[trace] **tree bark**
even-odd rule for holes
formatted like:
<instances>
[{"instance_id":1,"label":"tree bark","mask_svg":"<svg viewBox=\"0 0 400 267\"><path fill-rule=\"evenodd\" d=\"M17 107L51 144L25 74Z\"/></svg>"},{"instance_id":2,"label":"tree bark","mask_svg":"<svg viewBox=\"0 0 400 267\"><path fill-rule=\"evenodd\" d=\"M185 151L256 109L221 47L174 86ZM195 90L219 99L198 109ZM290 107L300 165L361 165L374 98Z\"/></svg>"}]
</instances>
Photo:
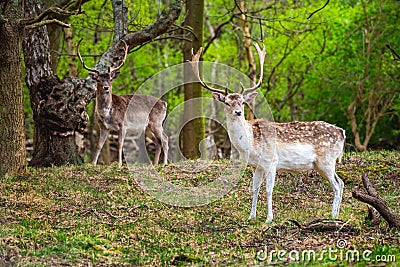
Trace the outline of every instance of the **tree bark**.
<instances>
[{"instance_id":1,"label":"tree bark","mask_svg":"<svg viewBox=\"0 0 400 267\"><path fill-rule=\"evenodd\" d=\"M26 172L25 128L24 123L24 104L22 80L22 61L21 57L22 51L22 44L23 29L17 20L24 14L18 2L7 2L8 6L13 8L5 8L3 14L8 20L0 22L0 52L0 177L7 175L21 175Z\"/></svg>"},{"instance_id":2,"label":"tree bark","mask_svg":"<svg viewBox=\"0 0 400 267\"><path fill-rule=\"evenodd\" d=\"M66 49L68 56L69 76L72 77L77 77L77 76L76 55L73 43L73 34L71 29L69 28L65 28L64 31L65 41L66 45Z\"/></svg>"},{"instance_id":3,"label":"tree bark","mask_svg":"<svg viewBox=\"0 0 400 267\"><path fill-rule=\"evenodd\" d=\"M61 41L63 38L63 28L58 25L50 24L46 26L47 28L50 44L50 48L51 62L52 72L57 73L58 66L60 55L60 50L59 52Z\"/></svg>"},{"instance_id":4,"label":"tree bark","mask_svg":"<svg viewBox=\"0 0 400 267\"><path fill-rule=\"evenodd\" d=\"M82 161L75 144L75 131L83 132L86 126L87 122L86 106L94 96L95 89L93 85L89 86L85 86L85 81L81 79L77 79L69 78L62 81L53 73L50 52L50 44L46 25L41 27L32 29L26 32L23 44L26 69L26 83L30 91L31 103L35 125L34 152L31 160L29 164L32 166L42 166L47 167L52 165L73 164L81 163ZM25 3L25 10L27 17L34 17L42 11L41 5L35 0L27 0Z\"/></svg>"},{"instance_id":5,"label":"tree bark","mask_svg":"<svg viewBox=\"0 0 400 267\"><path fill-rule=\"evenodd\" d=\"M185 42L183 48L184 62L191 59L191 50L197 51L202 45L203 40L204 0L194 0L186 2L186 17L184 22L184 26L190 27L195 35L196 36L191 35L192 42ZM186 158L197 158L201 156L199 147L200 143L205 137L205 126L203 116L198 116L197 118L192 120L185 125L183 129L183 146L182 150L183 154ZM195 118L194 114L198 114L202 109L202 88L199 83L187 83L185 80L184 88L184 115L187 118ZM192 78L192 68L187 64L185 64L184 72L186 80L188 76ZM195 103L187 101L195 98L198 98Z\"/></svg>"},{"instance_id":6,"label":"tree bark","mask_svg":"<svg viewBox=\"0 0 400 267\"><path fill-rule=\"evenodd\" d=\"M114 14L114 45L118 44L119 40L121 40L127 33L128 27L127 29L128 23L128 11L124 1L112 1L112 3Z\"/></svg>"}]
</instances>

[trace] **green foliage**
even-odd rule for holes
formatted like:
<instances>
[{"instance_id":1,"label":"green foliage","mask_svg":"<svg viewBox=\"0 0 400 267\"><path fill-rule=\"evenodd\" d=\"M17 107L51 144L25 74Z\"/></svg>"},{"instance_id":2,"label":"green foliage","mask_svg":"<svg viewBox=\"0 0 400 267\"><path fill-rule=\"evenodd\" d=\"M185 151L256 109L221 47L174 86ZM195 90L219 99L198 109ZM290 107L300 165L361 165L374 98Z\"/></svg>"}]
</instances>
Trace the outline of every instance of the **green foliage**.
<instances>
[{"instance_id":1,"label":"green foliage","mask_svg":"<svg viewBox=\"0 0 400 267\"><path fill-rule=\"evenodd\" d=\"M324 5L326 1L276 1L272 3L264 1L247 1L248 19L252 39L259 42L263 41L267 49L264 80L261 90L267 99L276 121L303 120L325 120L346 129L349 143L352 138L346 109L354 98L354 92L363 76L365 64L370 61L365 82L366 94L356 116L360 123L360 130L363 130L363 115L365 111L365 102L371 89L378 85L386 89L373 97L395 96L393 103L379 123L371 141L373 146L386 145L399 146L400 113L399 82L399 65L393 62L391 52L384 47L389 42L394 49L400 51L400 38L398 32L399 1L365 1L365 12L361 1L332 1L323 9L315 13L309 18L310 14ZM202 59L229 65L248 74L248 65L243 45L244 37L240 29L240 13L234 1L219 0L206 2L205 9L208 22L214 29L226 22L219 33L204 55ZM129 54L125 65L121 70L121 76L113 83L113 91L119 94L135 92L141 84L155 74L169 66L182 63L181 40L174 38L152 42ZM84 3L83 8L86 14L71 17L69 22L72 26L75 43L82 38L81 52L88 66L94 66L102 53L112 44L113 18L111 2L95 0ZM146 0L134 1L126 1L129 11L129 32L141 29L156 20L159 13L166 8L162 1L150 2ZM365 14L369 16L376 30L370 59L365 57ZM63 78L68 76L68 62L65 50L61 53L58 75ZM172 94L165 96L170 108L183 101L181 90L177 90ZM204 47L212 37L207 25L204 29ZM27 136L32 137L32 119L27 116ZM159 86L146 93L158 95L164 89L161 81ZM78 77L85 77L88 73L78 65ZM28 105L29 98L26 91L26 114L30 113ZM176 38L180 33L189 34L186 30L172 32ZM182 23L183 14L177 23ZM235 90L239 86L229 85Z\"/></svg>"}]
</instances>

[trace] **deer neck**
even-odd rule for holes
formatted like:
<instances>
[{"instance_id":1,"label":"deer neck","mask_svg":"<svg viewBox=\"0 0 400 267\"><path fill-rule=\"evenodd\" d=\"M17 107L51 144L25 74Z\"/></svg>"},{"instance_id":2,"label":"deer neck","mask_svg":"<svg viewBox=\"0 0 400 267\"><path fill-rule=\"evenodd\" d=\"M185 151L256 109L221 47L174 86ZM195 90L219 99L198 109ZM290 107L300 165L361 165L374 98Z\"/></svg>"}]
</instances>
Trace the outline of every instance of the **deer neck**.
<instances>
[{"instance_id":1,"label":"deer neck","mask_svg":"<svg viewBox=\"0 0 400 267\"><path fill-rule=\"evenodd\" d=\"M104 118L109 116L111 111L112 105L112 97L111 93L109 94L104 94L97 92L96 95L96 111L99 116Z\"/></svg>"},{"instance_id":2,"label":"deer neck","mask_svg":"<svg viewBox=\"0 0 400 267\"><path fill-rule=\"evenodd\" d=\"M231 142L239 152L241 154L251 149L252 141L252 129L250 125L246 119L242 116L238 116L226 113L227 123L227 128L229 136Z\"/></svg>"}]
</instances>

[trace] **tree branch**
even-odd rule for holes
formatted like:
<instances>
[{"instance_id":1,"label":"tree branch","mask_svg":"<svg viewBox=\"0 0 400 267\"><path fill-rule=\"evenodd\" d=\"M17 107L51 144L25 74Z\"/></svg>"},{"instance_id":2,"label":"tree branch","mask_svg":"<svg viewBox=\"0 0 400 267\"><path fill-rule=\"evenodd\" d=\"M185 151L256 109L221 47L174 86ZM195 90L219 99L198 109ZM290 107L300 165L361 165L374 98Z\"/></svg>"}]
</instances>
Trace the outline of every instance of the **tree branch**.
<instances>
[{"instance_id":1,"label":"tree branch","mask_svg":"<svg viewBox=\"0 0 400 267\"><path fill-rule=\"evenodd\" d=\"M47 16L55 14L61 16L68 16L75 15L83 13L83 12L79 10L69 11L56 7L51 7L44 11L40 14L33 18L27 19L21 19L21 24L29 26L35 24L44 20ZM52 22L50 23L55 23L56 22ZM48 24L50 24L49 23L45 23Z\"/></svg>"},{"instance_id":2,"label":"tree branch","mask_svg":"<svg viewBox=\"0 0 400 267\"><path fill-rule=\"evenodd\" d=\"M203 55L204 55L209 47L214 41L215 40L219 37L223 27L231 22L235 16L236 15L234 15L230 17L230 19L224 22L219 24L214 30L214 34L211 38L207 43L203 51Z\"/></svg>"},{"instance_id":3,"label":"tree branch","mask_svg":"<svg viewBox=\"0 0 400 267\"><path fill-rule=\"evenodd\" d=\"M66 28L70 28L72 26L69 24L67 24L59 20L55 19L50 19L52 20L45 20L35 23L29 25L24 28L28 29L32 29L46 25L51 24L57 24L61 26L62 27Z\"/></svg>"},{"instance_id":4,"label":"tree branch","mask_svg":"<svg viewBox=\"0 0 400 267\"><path fill-rule=\"evenodd\" d=\"M126 42L129 46L129 50L146 42L148 42L162 34L166 32L175 21L176 21L180 14L182 8L183 0L175 0L171 5L168 11L162 13L157 21L141 30L124 36L122 40Z\"/></svg>"},{"instance_id":5,"label":"tree branch","mask_svg":"<svg viewBox=\"0 0 400 267\"><path fill-rule=\"evenodd\" d=\"M129 53L131 53L135 52L139 50L146 45L150 43L155 42L162 40L166 40L173 39L181 41L185 41L189 42L193 40L184 37L172 36L166 36L164 37L159 37L153 40L151 40L140 45L129 51Z\"/></svg>"},{"instance_id":6,"label":"tree branch","mask_svg":"<svg viewBox=\"0 0 400 267\"><path fill-rule=\"evenodd\" d=\"M400 61L400 55L389 45L391 44L386 44L386 46L391 52L395 61Z\"/></svg>"},{"instance_id":7,"label":"tree branch","mask_svg":"<svg viewBox=\"0 0 400 267\"><path fill-rule=\"evenodd\" d=\"M308 19L309 19L316 13L322 10L323 9L329 4L330 0L326 0L328 1L324 4L325 5L320 8L312 12L307 18Z\"/></svg>"}]
</instances>

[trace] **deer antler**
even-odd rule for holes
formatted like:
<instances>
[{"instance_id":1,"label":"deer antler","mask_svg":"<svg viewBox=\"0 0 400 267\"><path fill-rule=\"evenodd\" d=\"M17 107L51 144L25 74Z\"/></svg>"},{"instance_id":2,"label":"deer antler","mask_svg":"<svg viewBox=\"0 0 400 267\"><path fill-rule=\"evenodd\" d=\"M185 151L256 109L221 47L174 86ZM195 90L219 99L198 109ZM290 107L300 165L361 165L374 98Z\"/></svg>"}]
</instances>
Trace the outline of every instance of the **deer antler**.
<instances>
[{"instance_id":1,"label":"deer antler","mask_svg":"<svg viewBox=\"0 0 400 267\"><path fill-rule=\"evenodd\" d=\"M123 40L120 41L123 43L125 52L124 53L124 57L121 64L118 66L114 68L112 67L111 66L109 70L110 72L111 73L120 69L124 64L125 63L129 48L129 47L125 41Z\"/></svg>"},{"instance_id":2,"label":"deer antler","mask_svg":"<svg viewBox=\"0 0 400 267\"><path fill-rule=\"evenodd\" d=\"M260 67L260 77L258 82L254 86L249 88L244 88L242 85L242 90L241 94L243 94L256 90L261 85L263 77L263 68L266 52L264 44L263 47L262 51L257 43L254 44L254 45L257 51L259 57Z\"/></svg>"},{"instance_id":3,"label":"deer antler","mask_svg":"<svg viewBox=\"0 0 400 267\"><path fill-rule=\"evenodd\" d=\"M193 54L193 47L191 51L192 55L192 60L188 62L191 64L194 73L199 82L202 86L210 91L223 94L225 95L227 94L227 90L220 90L209 86L201 79L199 69L199 61L202 51L202 47L200 47L200 48L196 54Z\"/></svg>"},{"instance_id":4,"label":"deer antler","mask_svg":"<svg viewBox=\"0 0 400 267\"><path fill-rule=\"evenodd\" d=\"M80 53L79 48L80 44L83 39L82 39L77 43L76 47L76 51L79 59L82 65L85 69L98 74L99 76L99 71L95 69L87 67L84 62Z\"/></svg>"}]
</instances>

